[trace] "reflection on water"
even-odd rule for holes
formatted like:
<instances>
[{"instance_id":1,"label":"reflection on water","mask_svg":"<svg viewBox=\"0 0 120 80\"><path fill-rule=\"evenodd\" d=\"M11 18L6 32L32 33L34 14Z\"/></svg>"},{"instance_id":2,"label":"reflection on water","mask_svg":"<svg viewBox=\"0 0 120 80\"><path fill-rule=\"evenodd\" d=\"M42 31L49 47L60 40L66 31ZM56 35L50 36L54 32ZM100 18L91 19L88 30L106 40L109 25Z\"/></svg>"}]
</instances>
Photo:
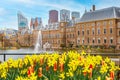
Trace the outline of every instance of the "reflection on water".
<instances>
[{"instance_id":1,"label":"reflection on water","mask_svg":"<svg viewBox=\"0 0 120 80\"><path fill-rule=\"evenodd\" d=\"M35 52L34 49L30 48L20 48L22 49L14 50L0 50L0 54L9 54L7 55L6 55L6 59L7 61L10 57L11 58L15 59L22 58L26 55L9 55L12 54L34 54L47 53L45 52L49 53L53 53L55 51L48 51L42 50L38 52ZM112 61L119 62L120 60L119 58L111 58ZM0 55L0 61L4 62L2 61L4 61L4 56L2 55ZM104 54L106 54L105 52Z\"/></svg>"},{"instance_id":2,"label":"reflection on water","mask_svg":"<svg viewBox=\"0 0 120 80\"><path fill-rule=\"evenodd\" d=\"M26 55L8 55L11 54L28 54L26 53L30 54L34 54L47 53L45 52L50 53L55 52L53 51L48 51L42 50L38 52L37 50L35 53L34 49L30 48L20 48L22 49L14 50L0 50L0 54L9 54L7 55L6 55L6 59L7 61L10 57L11 58L15 59L22 58ZM4 57L3 55L2 55L0 55L0 61L2 61L3 63Z\"/></svg>"}]
</instances>

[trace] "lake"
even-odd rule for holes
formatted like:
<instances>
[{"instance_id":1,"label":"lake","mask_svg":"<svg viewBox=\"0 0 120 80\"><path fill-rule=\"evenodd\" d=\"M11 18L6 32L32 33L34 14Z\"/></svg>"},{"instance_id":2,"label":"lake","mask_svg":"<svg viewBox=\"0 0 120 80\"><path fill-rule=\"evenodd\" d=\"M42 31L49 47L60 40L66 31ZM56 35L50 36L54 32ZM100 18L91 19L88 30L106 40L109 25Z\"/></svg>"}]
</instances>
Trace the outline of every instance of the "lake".
<instances>
[{"instance_id":1,"label":"lake","mask_svg":"<svg viewBox=\"0 0 120 80\"><path fill-rule=\"evenodd\" d=\"M4 55L1 54L6 54L6 59L7 61L10 57L11 58L15 59L22 58L26 55L22 55L24 54L34 54L47 53L53 53L55 51L49 50L51 51L42 50L38 51L34 51L34 49L30 48L20 48L22 49L12 50L0 50L0 61L2 61L3 63L4 59ZM10 55L12 54L23 54L21 55Z\"/></svg>"}]
</instances>

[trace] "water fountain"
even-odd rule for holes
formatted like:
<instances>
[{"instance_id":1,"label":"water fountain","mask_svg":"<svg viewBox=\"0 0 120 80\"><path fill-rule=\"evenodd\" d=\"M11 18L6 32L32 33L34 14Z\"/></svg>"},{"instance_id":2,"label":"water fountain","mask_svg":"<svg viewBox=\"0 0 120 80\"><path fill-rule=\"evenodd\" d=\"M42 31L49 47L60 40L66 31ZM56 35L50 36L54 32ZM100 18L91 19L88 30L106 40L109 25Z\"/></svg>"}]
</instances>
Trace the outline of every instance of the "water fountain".
<instances>
[{"instance_id":1,"label":"water fountain","mask_svg":"<svg viewBox=\"0 0 120 80\"><path fill-rule=\"evenodd\" d=\"M42 35L40 30L38 33L37 40L35 45L34 52L39 53L37 52L42 51Z\"/></svg>"}]
</instances>

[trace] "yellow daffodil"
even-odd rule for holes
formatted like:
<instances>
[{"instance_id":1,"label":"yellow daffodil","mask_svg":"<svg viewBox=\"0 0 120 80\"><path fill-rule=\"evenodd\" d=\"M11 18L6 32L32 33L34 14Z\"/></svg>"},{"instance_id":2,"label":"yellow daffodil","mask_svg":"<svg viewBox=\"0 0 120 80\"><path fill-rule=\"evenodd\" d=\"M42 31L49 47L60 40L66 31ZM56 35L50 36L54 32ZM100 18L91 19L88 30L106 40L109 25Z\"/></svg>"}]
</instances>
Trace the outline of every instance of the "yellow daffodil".
<instances>
[{"instance_id":1,"label":"yellow daffodil","mask_svg":"<svg viewBox=\"0 0 120 80\"><path fill-rule=\"evenodd\" d=\"M65 76L65 73L64 72L59 75L60 79L64 80Z\"/></svg>"}]
</instances>

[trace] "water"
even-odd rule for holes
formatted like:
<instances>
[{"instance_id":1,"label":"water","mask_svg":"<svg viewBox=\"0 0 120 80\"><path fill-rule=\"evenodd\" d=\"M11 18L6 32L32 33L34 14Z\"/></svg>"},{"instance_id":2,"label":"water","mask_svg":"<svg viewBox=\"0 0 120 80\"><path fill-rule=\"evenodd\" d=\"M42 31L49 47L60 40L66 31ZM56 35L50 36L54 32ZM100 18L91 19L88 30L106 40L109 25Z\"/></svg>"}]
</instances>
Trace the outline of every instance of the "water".
<instances>
[{"instance_id":1,"label":"water","mask_svg":"<svg viewBox=\"0 0 120 80\"><path fill-rule=\"evenodd\" d=\"M4 54L2 53L6 54L6 59L7 61L10 57L11 58L15 59L22 58L26 55L23 55L24 54L34 54L35 53L36 54L49 52L47 53L52 53L55 51L46 51L46 49L43 49L42 46L42 35L40 30L39 29L38 34L36 42L35 47L34 49L30 48L23 48L16 50L0 50L0 55L1 53L0 57L0 61L4 62L3 61L4 59L2 54ZM51 46L47 44L45 47L46 48L48 48L48 46ZM21 54L23 54L22 55L18 55L19 54ZM17 55L15 55L13 54L17 54ZM12 55L10 55L11 53Z\"/></svg>"},{"instance_id":2,"label":"water","mask_svg":"<svg viewBox=\"0 0 120 80\"><path fill-rule=\"evenodd\" d=\"M12 50L0 50L0 61L2 61L3 63L4 59L4 58L2 54L6 54L6 60L9 60L7 59L11 58L15 59L22 58L26 55L23 54L36 54L47 53L53 53L55 51L51 51L41 50L37 52L35 52L33 48L20 48L22 49ZM18 55L19 54L21 54L23 55ZM18 54L17 55L16 55L13 54ZM12 54L12 55L11 56L11 54Z\"/></svg>"},{"instance_id":3,"label":"water","mask_svg":"<svg viewBox=\"0 0 120 80\"><path fill-rule=\"evenodd\" d=\"M46 52L49 53L53 53L55 51L50 51L42 50L37 52L39 53L35 53L33 48L20 48L22 49L14 50L0 50L0 61L4 62L2 61L4 61L4 56L1 54L6 54L6 60L10 59L8 58L19 59L17 58L22 58L26 55L14 55L15 54L33 54L46 53ZM119 62L120 60L120 58L111 58L112 61ZM13 55L9 55L9 54L13 54ZM106 52L105 54L107 54Z\"/></svg>"},{"instance_id":4,"label":"water","mask_svg":"<svg viewBox=\"0 0 120 80\"><path fill-rule=\"evenodd\" d=\"M38 52L37 53L42 50L42 35L40 30L38 33L37 40L35 46L34 52Z\"/></svg>"}]
</instances>

